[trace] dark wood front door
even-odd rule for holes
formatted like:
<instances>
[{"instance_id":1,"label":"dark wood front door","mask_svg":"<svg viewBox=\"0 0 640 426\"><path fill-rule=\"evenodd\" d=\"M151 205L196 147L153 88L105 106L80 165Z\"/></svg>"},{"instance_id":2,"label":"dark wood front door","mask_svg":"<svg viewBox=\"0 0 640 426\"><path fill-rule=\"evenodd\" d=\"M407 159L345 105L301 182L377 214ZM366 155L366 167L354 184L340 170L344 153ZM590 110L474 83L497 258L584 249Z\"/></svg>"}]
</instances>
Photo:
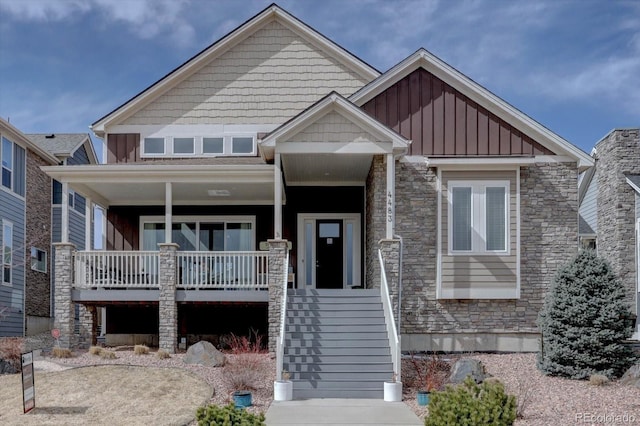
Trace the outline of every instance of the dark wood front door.
<instances>
[{"instance_id":1,"label":"dark wood front door","mask_svg":"<svg viewBox=\"0 0 640 426\"><path fill-rule=\"evenodd\" d=\"M339 219L318 219L316 223L316 288L325 289L343 289L343 259L344 255L343 250L343 220Z\"/></svg>"}]
</instances>

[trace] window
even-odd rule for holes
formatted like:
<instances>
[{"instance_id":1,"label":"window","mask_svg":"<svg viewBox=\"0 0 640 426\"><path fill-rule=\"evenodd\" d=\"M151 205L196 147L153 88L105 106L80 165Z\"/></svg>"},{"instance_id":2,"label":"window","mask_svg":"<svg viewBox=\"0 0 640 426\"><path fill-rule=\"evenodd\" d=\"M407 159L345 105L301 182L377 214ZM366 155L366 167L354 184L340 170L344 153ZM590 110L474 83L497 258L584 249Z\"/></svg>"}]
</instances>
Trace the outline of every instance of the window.
<instances>
[{"instance_id":1,"label":"window","mask_svg":"<svg viewBox=\"0 0 640 426\"><path fill-rule=\"evenodd\" d=\"M3 137L2 140L2 150L1 154L2 162L2 186L3 186L9 189L13 189L12 183L13 167L13 143L7 139Z\"/></svg>"},{"instance_id":2,"label":"window","mask_svg":"<svg viewBox=\"0 0 640 426\"><path fill-rule=\"evenodd\" d=\"M231 150L233 154L249 154L253 153L253 137L233 137L232 140L232 150Z\"/></svg>"},{"instance_id":3,"label":"window","mask_svg":"<svg viewBox=\"0 0 640 426\"><path fill-rule=\"evenodd\" d=\"M75 205L75 193L73 190L69 190L68 193L68 203L69 207L73 209Z\"/></svg>"},{"instance_id":4,"label":"window","mask_svg":"<svg viewBox=\"0 0 640 426\"><path fill-rule=\"evenodd\" d=\"M143 153L146 154L156 155L165 153L164 138L144 138L143 147Z\"/></svg>"},{"instance_id":5,"label":"window","mask_svg":"<svg viewBox=\"0 0 640 426\"><path fill-rule=\"evenodd\" d=\"M47 253L43 250L39 249L35 247L31 247L31 269L37 271L45 273L47 272Z\"/></svg>"},{"instance_id":6,"label":"window","mask_svg":"<svg viewBox=\"0 0 640 426\"><path fill-rule=\"evenodd\" d=\"M205 137L203 140L203 154L224 154L224 138L220 137L210 138Z\"/></svg>"},{"instance_id":7,"label":"window","mask_svg":"<svg viewBox=\"0 0 640 426\"><path fill-rule=\"evenodd\" d=\"M194 154L195 152L194 142L194 138L177 137L173 139L173 154Z\"/></svg>"},{"instance_id":8,"label":"window","mask_svg":"<svg viewBox=\"0 0 640 426\"><path fill-rule=\"evenodd\" d=\"M52 180L52 204L56 205L60 205L62 202L62 184L56 180Z\"/></svg>"},{"instance_id":9,"label":"window","mask_svg":"<svg viewBox=\"0 0 640 426\"><path fill-rule=\"evenodd\" d=\"M11 284L13 256L13 227L12 223L5 220L2 221L2 284Z\"/></svg>"},{"instance_id":10,"label":"window","mask_svg":"<svg viewBox=\"0 0 640 426\"><path fill-rule=\"evenodd\" d=\"M478 254L509 253L509 181L449 181L448 186L449 213L448 218L449 227L448 232L449 254Z\"/></svg>"}]
</instances>

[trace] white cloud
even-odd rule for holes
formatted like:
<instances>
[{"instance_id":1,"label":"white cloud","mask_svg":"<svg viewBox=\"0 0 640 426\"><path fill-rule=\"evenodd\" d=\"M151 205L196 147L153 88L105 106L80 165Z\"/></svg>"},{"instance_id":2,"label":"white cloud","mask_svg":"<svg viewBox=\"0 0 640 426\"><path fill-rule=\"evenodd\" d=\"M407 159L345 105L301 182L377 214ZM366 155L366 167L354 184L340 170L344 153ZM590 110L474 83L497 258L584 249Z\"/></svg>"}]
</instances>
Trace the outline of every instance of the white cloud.
<instances>
[{"instance_id":1,"label":"white cloud","mask_svg":"<svg viewBox=\"0 0 640 426\"><path fill-rule=\"evenodd\" d=\"M89 0L59 0L55 1L47 0L0 0L0 10L3 10L18 19L24 21L59 21L70 17L75 14L84 13L88 12L92 8Z\"/></svg>"}]
</instances>

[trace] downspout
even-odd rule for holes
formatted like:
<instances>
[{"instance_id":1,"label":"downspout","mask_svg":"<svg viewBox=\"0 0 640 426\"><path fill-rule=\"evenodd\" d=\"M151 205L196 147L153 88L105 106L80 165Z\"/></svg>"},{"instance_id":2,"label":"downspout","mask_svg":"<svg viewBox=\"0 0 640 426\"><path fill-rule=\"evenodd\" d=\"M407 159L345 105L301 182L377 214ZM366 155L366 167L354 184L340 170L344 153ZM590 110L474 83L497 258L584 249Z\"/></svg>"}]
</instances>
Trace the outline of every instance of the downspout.
<instances>
[{"instance_id":1,"label":"downspout","mask_svg":"<svg viewBox=\"0 0 640 426\"><path fill-rule=\"evenodd\" d=\"M396 322L398 335L400 335L401 325L401 311L402 289L402 276L403 254L403 238L395 233L393 237L400 240L399 260L398 281L398 290L397 313L397 318Z\"/></svg>"}]
</instances>

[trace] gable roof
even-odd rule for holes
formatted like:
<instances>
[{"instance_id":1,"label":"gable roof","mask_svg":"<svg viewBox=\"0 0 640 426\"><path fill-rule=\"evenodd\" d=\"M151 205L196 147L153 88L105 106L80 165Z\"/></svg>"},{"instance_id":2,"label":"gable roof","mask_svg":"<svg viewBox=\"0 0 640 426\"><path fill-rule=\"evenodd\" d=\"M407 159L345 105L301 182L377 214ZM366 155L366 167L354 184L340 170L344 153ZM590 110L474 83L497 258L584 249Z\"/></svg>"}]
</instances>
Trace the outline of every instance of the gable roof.
<instances>
[{"instance_id":1,"label":"gable roof","mask_svg":"<svg viewBox=\"0 0 640 426\"><path fill-rule=\"evenodd\" d=\"M270 5L262 11L191 58L159 80L108 114L99 119L90 126L96 135L101 136L105 133L105 127L116 120L126 117L139 110L179 83L187 78L219 56L250 36L269 22L276 20L344 64L355 72L368 80L373 80L379 76L380 72L359 58L338 45L287 12L274 3Z\"/></svg>"},{"instance_id":2,"label":"gable roof","mask_svg":"<svg viewBox=\"0 0 640 426\"><path fill-rule=\"evenodd\" d=\"M57 133L53 134L25 134L32 142L53 155L61 159L73 156L80 147L84 146L86 150L91 164L98 164L97 157L89 134L85 133Z\"/></svg>"},{"instance_id":3,"label":"gable roof","mask_svg":"<svg viewBox=\"0 0 640 426\"><path fill-rule=\"evenodd\" d=\"M513 126L557 154L569 156L577 161L579 169L583 170L594 165L593 159L589 155L523 113L423 48L421 48L349 97L350 101L357 105L362 106L395 83L421 67L460 92L470 99Z\"/></svg>"},{"instance_id":4,"label":"gable roof","mask_svg":"<svg viewBox=\"0 0 640 426\"><path fill-rule=\"evenodd\" d=\"M371 133L379 135L391 142L393 151L404 153L411 142L393 130L381 123L338 93L333 91L306 109L262 138L260 145L262 149L262 155L267 158L271 158L276 146L276 140L280 139L281 141L295 134L304 129L316 120L324 116L331 111L339 112L357 125L368 129Z\"/></svg>"},{"instance_id":5,"label":"gable roof","mask_svg":"<svg viewBox=\"0 0 640 426\"><path fill-rule=\"evenodd\" d=\"M4 136L8 136L13 141L25 146L32 150L45 160L52 164L56 165L59 163L59 159L32 141L22 132L6 120L0 117L0 131Z\"/></svg>"},{"instance_id":6,"label":"gable roof","mask_svg":"<svg viewBox=\"0 0 640 426\"><path fill-rule=\"evenodd\" d=\"M625 174L626 179L628 184L639 194L640 194L640 175Z\"/></svg>"}]
</instances>

